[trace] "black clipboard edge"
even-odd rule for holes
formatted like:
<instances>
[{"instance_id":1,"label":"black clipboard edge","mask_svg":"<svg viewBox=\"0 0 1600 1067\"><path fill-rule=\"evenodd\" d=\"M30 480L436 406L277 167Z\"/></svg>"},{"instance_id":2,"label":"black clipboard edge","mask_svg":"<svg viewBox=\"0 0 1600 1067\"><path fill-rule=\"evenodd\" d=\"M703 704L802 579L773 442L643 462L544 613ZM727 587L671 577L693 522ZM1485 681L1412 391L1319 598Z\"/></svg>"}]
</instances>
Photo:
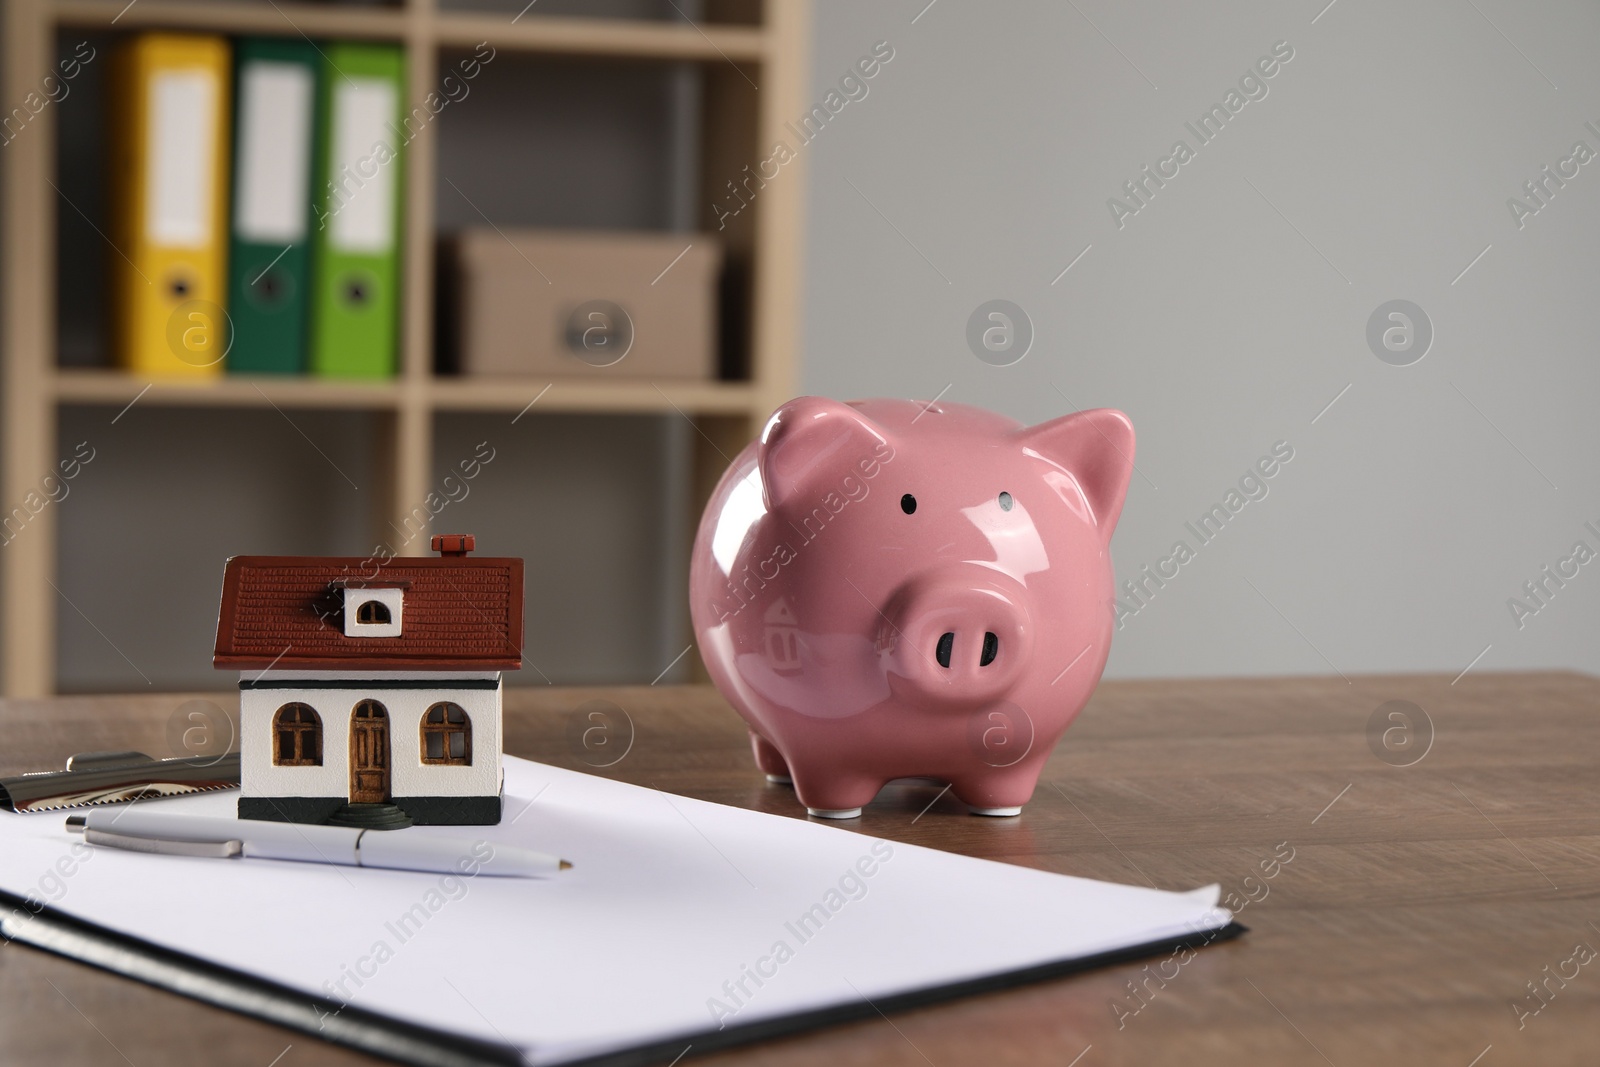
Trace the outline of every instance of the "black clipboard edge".
<instances>
[{"instance_id":1,"label":"black clipboard edge","mask_svg":"<svg viewBox=\"0 0 1600 1067\"><path fill-rule=\"evenodd\" d=\"M418 1067L483 1067L487 1064L520 1067L525 1061L515 1048L417 1025L304 992L279 983L189 955L75 917L0 889L0 936L7 942L24 944L164 990L358 1050Z\"/></svg>"},{"instance_id":2,"label":"black clipboard edge","mask_svg":"<svg viewBox=\"0 0 1600 1067\"><path fill-rule=\"evenodd\" d=\"M742 1025L706 1031L564 1063L561 1067L636 1067L673 1062L690 1050L698 1055L824 1027L873 1018L971 996L1017 987L1179 951L1184 948L1197 949L1241 936L1250 929L1235 921L1224 926L1175 939L1164 940L903 993L870 1001L832 1006Z\"/></svg>"},{"instance_id":3,"label":"black clipboard edge","mask_svg":"<svg viewBox=\"0 0 1600 1067\"><path fill-rule=\"evenodd\" d=\"M0 937L202 1002L347 1047L417 1067L521 1067L526 1061L516 1048L427 1027L306 993L276 982L189 955L75 917L0 889ZM674 1062L688 1050L700 1054L984 993L993 992L1236 938L1249 930L1235 921L1214 930L898 994L872 1001L832 1006L717 1030L701 1031L574 1061L563 1067L644 1067L649 1064Z\"/></svg>"}]
</instances>

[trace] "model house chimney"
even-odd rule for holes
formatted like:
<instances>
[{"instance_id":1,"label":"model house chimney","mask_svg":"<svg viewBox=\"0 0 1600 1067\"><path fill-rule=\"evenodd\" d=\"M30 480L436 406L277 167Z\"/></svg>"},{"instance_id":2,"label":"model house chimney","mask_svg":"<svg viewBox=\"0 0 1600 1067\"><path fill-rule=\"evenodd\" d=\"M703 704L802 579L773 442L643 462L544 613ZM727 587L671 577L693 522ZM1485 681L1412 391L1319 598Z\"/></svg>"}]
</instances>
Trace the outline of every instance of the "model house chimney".
<instances>
[{"instance_id":1,"label":"model house chimney","mask_svg":"<svg viewBox=\"0 0 1600 1067\"><path fill-rule=\"evenodd\" d=\"M431 548L443 557L463 557L475 549L475 537L470 534L435 534L431 539Z\"/></svg>"}]
</instances>

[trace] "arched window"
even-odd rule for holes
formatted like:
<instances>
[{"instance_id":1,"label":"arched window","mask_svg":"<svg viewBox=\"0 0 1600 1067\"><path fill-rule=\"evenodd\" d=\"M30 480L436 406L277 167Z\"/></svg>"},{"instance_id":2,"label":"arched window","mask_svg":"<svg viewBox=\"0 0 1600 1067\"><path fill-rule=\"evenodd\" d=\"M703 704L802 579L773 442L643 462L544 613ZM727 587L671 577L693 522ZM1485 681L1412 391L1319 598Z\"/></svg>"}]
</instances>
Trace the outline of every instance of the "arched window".
<instances>
[{"instance_id":1,"label":"arched window","mask_svg":"<svg viewBox=\"0 0 1600 1067\"><path fill-rule=\"evenodd\" d=\"M368 600L361 603L357 610L357 622L363 625L385 625L390 624L392 620L390 611L387 605L377 600Z\"/></svg>"},{"instance_id":2,"label":"arched window","mask_svg":"<svg viewBox=\"0 0 1600 1067\"><path fill-rule=\"evenodd\" d=\"M322 729L320 715L308 705L296 702L286 704L278 709L273 718L273 763L279 766L320 766L322 762Z\"/></svg>"},{"instance_id":3,"label":"arched window","mask_svg":"<svg viewBox=\"0 0 1600 1067\"><path fill-rule=\"evenodd\" d=\"M454 765L471 765L471 722L464 709L454 702L440 702L427 709L421 721L421 751L423 764Z\"/></svg>"}]
</instances>

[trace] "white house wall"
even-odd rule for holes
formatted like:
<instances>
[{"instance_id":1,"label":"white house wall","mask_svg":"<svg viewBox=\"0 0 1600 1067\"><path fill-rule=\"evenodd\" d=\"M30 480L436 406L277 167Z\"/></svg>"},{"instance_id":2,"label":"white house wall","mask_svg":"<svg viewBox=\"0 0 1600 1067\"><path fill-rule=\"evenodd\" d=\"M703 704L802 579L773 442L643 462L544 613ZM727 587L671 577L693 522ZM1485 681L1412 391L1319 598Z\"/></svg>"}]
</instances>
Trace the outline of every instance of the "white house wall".
<instances>
[{"instance_id":1,"label":"white house wall","mask_svg":"<svg viewBox=\"0 0 1600 1067\"><path fill-rule=\"evenodd\" d=\"M349 795L350 722L355 706L364 699L378 700L388 711L391 795L395 798L493 796L501 791L501 689L440 687L434 688L249 688L241 690L241 795L248 797L333 797ZM429 707L441 701L451 701L463 707L472 725L471 740L472 764L465 766L423 764L421 758L421 719ZM279 708L291 702L305 703L319 714L322 724L322 764L318 766L274 766L272 720Z\"/></svg>"}]
</instances>

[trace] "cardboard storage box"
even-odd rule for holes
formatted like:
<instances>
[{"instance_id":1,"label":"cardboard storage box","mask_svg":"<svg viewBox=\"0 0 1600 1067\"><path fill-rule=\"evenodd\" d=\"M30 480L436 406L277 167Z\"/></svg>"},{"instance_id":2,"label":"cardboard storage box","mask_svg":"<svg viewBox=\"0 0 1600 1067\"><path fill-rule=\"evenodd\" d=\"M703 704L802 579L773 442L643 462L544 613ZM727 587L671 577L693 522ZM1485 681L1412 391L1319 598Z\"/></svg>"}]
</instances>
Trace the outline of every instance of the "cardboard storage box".
<instances>
[{"instance_id":1,"label":"cardboard storage box","mask_svg":"<svg viewBox=\"0 0 1600 1067\"><path fill-rule=\"evenodd\" d=\"M717 241L703 234L680 234L474 229L458 235L453 254L457 359L461 373L476 376L544 376L711 379L717 376L717 293L722 254Z\"/></svg>"}]
</instances>

